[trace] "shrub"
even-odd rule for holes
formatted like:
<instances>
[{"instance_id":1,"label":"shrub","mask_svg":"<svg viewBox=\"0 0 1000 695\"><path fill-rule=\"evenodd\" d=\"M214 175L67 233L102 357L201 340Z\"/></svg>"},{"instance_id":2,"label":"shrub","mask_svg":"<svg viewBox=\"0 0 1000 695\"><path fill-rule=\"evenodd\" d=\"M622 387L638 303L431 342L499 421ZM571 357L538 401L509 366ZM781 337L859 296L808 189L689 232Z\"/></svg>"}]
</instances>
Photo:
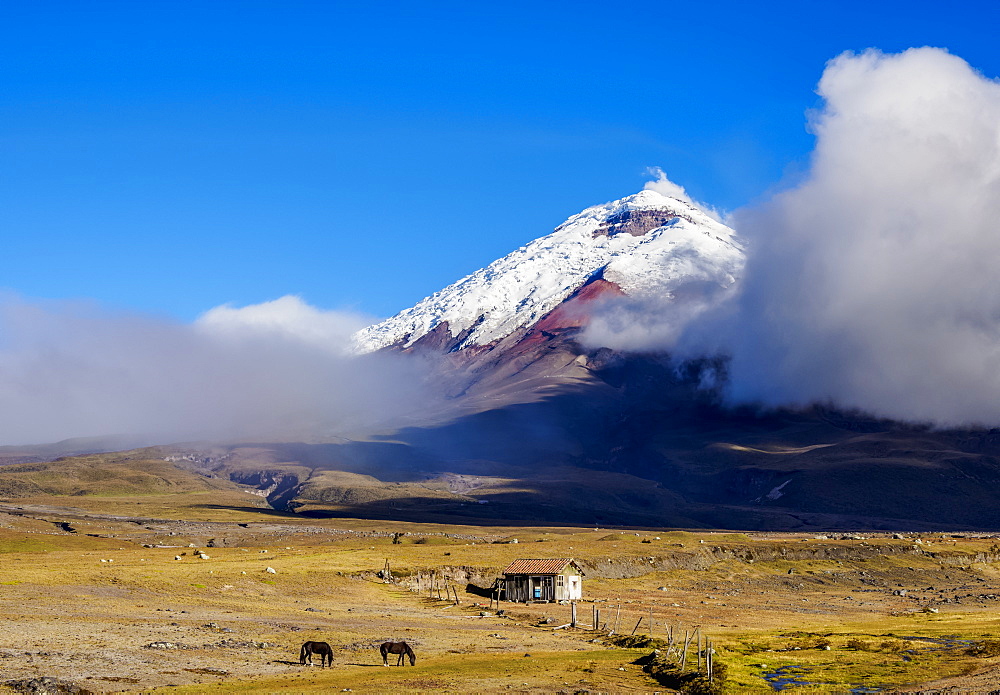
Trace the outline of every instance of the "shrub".
<instances>
[{"instance_id":1,"label":"shrub","mask_svg":"<svg viewBox=\"0 0 1000 695\"><path fill-rule=\"evenodd\" d=\"M856 638L851 638L846 643L844 648L856 651L872 651L872 645L870 642Z\"/></svg>"},{"instance_id":2,"label":"shrub","mask_svg":"<svg viewBox=\"0 0 1000 695\"><path fill-rule=\"evenodd\" d=\"M909 641L905 641L896 639L891 640L884 640L879 645L879 650L885 652L896 653L908 649L912 646Z\"/></svg>"},{"instance_id":3,"label":"shrub","mask_svg":"<svg viewBox=\"0 0 1000 695\"><path fill-rule=\"evenodd\" d=\"M726 679L726 666L718 661L713 659L713 678L710 682L707 674L691 671L681 672L678 664L661 652L655 652L640 659L635 662L643 664L643 670L664 686L686 694L695 695L721 695L724 691L724 686Z\"/></svg>"},{"instance_id":4,"label":"shrub","mask_svg":"<svg viewBox=\"0 0 1000 695\"><path fill-rule=\"evenodd\" d=\"M977 641L966 650L966 654L977 657L986 658L1000 656L1000 640L992 639Z\"/></svg>"},{"instance_id":5,"label":"shrub","mask_svg":"<svg viewBox=\"0 0 1000 695\"><path fill-rule=\"evenodd\" d=\"M608 637L605 641L616 646L624 648L665 649L670 645L666 640L655 638L645 634L639 634L635 635L615 635Z\"/></svg>"}]
</instances>

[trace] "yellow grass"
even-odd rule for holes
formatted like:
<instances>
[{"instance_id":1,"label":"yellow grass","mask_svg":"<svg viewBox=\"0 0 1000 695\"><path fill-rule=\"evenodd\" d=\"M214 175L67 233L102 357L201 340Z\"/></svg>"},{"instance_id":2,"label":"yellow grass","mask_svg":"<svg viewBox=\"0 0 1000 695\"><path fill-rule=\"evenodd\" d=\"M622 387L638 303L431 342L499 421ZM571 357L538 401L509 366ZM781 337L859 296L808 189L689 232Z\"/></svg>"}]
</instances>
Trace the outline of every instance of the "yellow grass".
<instances>
[{"instance_id":1,"label":"yellow grass","mask_svg":"<svg viewBox=\"0 0 1000 695\"><path fill-rule=\"evenodd\" d=\"M570 620L568 605L504 605L512 617L497 617L484 597L466 591L466 572L484 589L511 560L523 557L575 557L592 567L577 617L589 625L594 607L617 632L647 631L651 612L655 637L699 629L714 641L719 659L729 666L729 692L772 692L761 675L783 666L809 667L806 679L828 689L862 685L896 687L991 666L994 660L968 656L963 648L939 649L911 637L952 637L968 641L1000 637L1000 601L977 597L1000 591L1000 567L990 560L958 566L960 558L990 552L997 539L926 537L916 551L912 539L833 540L808 536L584 528L474 527L348 519L312 520L262 509L257 498L223 489L172 494L70 497L51 495L0 501L0 531L0 605L5 621L0 647L8 674L59 675L96 690L286 692L339 690L489 692L535 690L655 691L663 688L631 662L647 651L611 648L590 630L552 629ZM412 641L419 656L416 667L384 669L372 645L391 637ZM298 665L298 646L307 639L329 641L338 652L333 669L307 668ZM458 607L417 590L416 578L433 573L456 586L462 601ZM373 576L388 561L400 584L385 584ZM161 640L191 648L156 649L145 646ZM54 648L68 634L72 647ZM958 596L962 603L939 601Z\"/></svg>"}]
</instances>

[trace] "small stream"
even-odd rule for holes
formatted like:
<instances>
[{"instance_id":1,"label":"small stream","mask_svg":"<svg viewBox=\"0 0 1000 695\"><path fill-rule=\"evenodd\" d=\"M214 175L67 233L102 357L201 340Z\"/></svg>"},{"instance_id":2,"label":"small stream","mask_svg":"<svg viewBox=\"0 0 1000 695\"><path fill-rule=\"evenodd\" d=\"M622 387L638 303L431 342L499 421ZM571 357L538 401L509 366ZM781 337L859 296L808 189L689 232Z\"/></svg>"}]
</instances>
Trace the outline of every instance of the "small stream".
<instances>
[{"instance_id":1,"label":"small stream","mask_svg":"<svg viewBox=\"0 0 1000 695\"><path fill-rule=\"evenodd\" d=\"M938 638L914 636L901 636L899 639L910 641L917 641L926 642L937 645L938 649L953 649L962 647L967 648L975 644L974 640L961 639L953 637ZM928 650L934 650L934 647L929 647Z\"/></svg>"},{"instance_id":2,"label":"small stream","mask_svg":"<svg viewBox=\"0 0 1000 695\"><path fill-rule=\"evenodd\" d=\"M803 680L813 669L811 667L795 665L790 665L763 672L762 676L771 686L776 691L780 691L785 689L790 686L819 685L821 684Z\"/></svg>"},{"instance_id":3,"label":"small stream","mask_svg":"<svg viewBox=\"0 0 1000 695\"><path fill-rule=\"evenodd\" d=\"M781 691L790 687L805 686L817 686L832 685L827 683L807 680L808 675L816 669L814 667L799 665L789 665L765 671L762 675L763 679L768 682L775 691ZM883 688L875 686L869 686L861 684L851 684L850 688L846 691L852 695L858 695L883 692Z\"/></svg>"}]
</instances>

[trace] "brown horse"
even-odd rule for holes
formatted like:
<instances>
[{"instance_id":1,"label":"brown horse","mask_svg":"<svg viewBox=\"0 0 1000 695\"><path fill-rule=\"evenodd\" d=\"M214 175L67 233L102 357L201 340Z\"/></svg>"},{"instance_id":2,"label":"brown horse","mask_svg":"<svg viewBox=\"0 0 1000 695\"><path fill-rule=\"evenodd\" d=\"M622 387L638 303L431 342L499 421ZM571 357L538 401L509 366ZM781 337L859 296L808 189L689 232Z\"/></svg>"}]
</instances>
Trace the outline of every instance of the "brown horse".
<instances>
[{"instance_id":1,"label":"brown horse","mask_svg":"<svg viewBox=\"0 0 1000 695\"><path fill-rule=\"evenodd\" d=\"M321 660L321 666L332 666L333 655L333 651L330 645L325 642L308 641L303 644L300 651L300 663L304 665L307 663L312 666L312 655L319 655Z\"/></svg>"},{"instance_id":2,"label":"brown horse","mask_svg":"<svg viewBox=\"0 0 1000 695\"><path fill-rule=\"evenodd\" d=\"M384 666L388 666L388 654L398 654L397 666L404 665L404 657L408 657L411 666L415 665L415 655L413 651L405 641L400 642L386 642L380 645L380 650L383 660Z\"/></svg>"}]
</instances>

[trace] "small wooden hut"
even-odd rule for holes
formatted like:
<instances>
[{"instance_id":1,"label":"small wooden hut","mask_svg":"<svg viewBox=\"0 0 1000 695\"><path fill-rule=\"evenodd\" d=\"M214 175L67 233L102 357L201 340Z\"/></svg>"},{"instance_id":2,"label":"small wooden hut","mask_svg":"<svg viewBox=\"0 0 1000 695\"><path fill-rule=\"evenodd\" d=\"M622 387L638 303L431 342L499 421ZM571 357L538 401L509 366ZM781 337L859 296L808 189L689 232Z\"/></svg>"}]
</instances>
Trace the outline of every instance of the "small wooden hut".
<instances>
[{"instance_id":1,"label":"small wooden hut","mask_svg":"<svg viewBox=\"0 0 1000 695\"><path fill-rule=\"evenodd\" d=\"M582 598L582 583L583 571L572 558L558 558L554 559L517 559L504 570L504 593L507 601L521 602L574 600Z\"/></svg>"}]
</instances>

